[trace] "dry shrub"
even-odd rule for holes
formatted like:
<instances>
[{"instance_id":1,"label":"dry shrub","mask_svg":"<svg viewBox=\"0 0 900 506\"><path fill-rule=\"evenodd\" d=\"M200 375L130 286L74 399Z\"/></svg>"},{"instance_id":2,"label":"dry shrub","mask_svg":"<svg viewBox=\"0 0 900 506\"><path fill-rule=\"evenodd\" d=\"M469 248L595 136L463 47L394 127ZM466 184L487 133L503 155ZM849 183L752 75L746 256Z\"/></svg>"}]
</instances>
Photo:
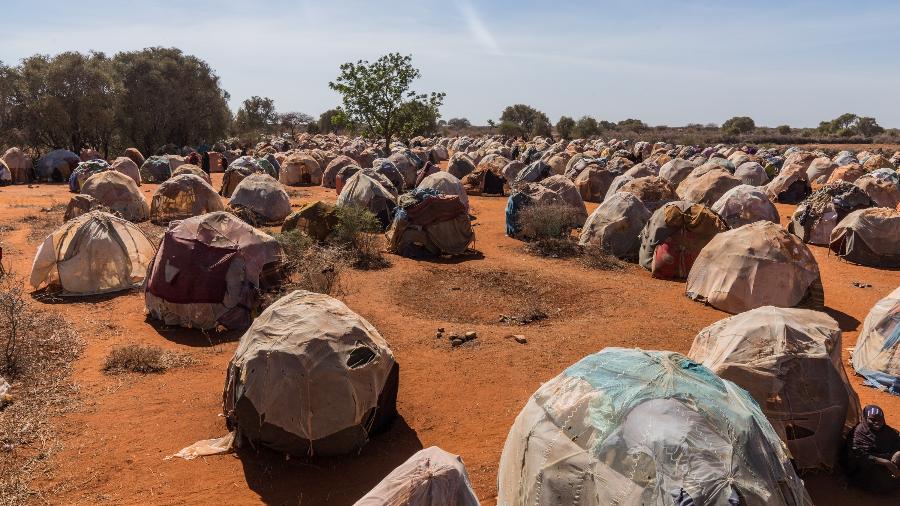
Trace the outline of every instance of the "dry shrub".
<instances>
[{"instance_id":1,"label":"dry shrub","mask_svg":"<svg viewBox=\"0 0 900 506\"><path fill-rule=\"evenodd\" d=\"M301 231L291 231L275 235L283 250L287 282L283 284L279 293L273 295L279 297L288 292L298 289L332 295L336 295L339 290L339 281L341 272L349 262L347 250L329 245L321 245Z\"/></svg>"},{"instance_id":2,"label":"dry shrub","mask_svg":"<svg viewBox=\"0 0 900 506\"><path fill-rule=\"evenodd\" d=\"M46 482L51 475L50 457L62 448L53 422L60 415L71 410L77 401L78 389L70 380L71 365L81 351L82 344L62 317L31 302L22 290L23 281L10 273L0 278L0 347L3 351L0 361L0 372L11 385L13 401L0 410L0 505L22 504L34 501L47 502L48 498L31 488L32 481Z\"/></svg>"},{"instance_id":3,"label":"dry shrub","mask_svg":"<svg viewBox=\"0 0 900 506\"><path fill-rule=\"evenodd\" d=\"M337 209L338 222L329 241L348 252L350 263L355 269L371 270L389 267L390 263L382 252L382 225L374 214L366 209L354 206L344 206Z\"/></svg>"},{"instance_id":4,"label":"dry shrub","mask_svg":"<svg viewBox=\"0 0 900 506\"><path fill-rule=\"evenodd\" d=\"M563 204L545 204L541 203L528 206L520 211L518 217L518 224L524 237L534 240L553 239L564 239L569 238L571 232L576 226L578 218L578 212L570 206Z\"/></svg>"},{"instance_id":5,"label":"dry shrub","mask_svg":"<svg viewBox=\"0 0 900 506\"><path fill-rule=\"evenodd\" d=\"M587 267L600 270L613 271L624 270L628 264L613 255L609 254L605 249L595 244L589 244L582 247L582 252L581 261Z\"/></svg>"},{"instance_id":6,"label":"dry shrub","mask_svg":"<svg viewBox=\"0 0 900 506\"><path fill-rule=\"evenodd\" d=\"M132 344L115 348L111 350L104 363L103 371L109 374L134 373L146 374L153 373L162 373L169 369L193 365L197 362L189 355L166 351L157 346L145 346Z\"/></svg>"}]
</instances>

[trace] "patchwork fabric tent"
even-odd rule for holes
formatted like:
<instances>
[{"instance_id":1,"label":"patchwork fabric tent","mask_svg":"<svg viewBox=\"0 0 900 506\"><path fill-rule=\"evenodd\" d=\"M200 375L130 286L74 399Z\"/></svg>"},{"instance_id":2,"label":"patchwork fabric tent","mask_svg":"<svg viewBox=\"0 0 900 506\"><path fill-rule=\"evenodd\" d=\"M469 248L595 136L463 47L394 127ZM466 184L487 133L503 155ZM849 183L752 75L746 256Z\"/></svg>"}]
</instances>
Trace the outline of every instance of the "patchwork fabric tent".
<instances>
[{"instance_id":1,"label":"patchwork fabric tent","mask_svg":"<svg viewBox=\"0 0 900 506\"><path fill-rule=\"evenodd\" d=\"M50 151L42 158L38 160L34 168L34 174L36 179L46 181L68 181L71 173L81 161L80 157L73 152L62 149Z\"/></svg>"},{"instance_id":2,"label":"patchwork fabric tent","mask_svg":"<svg viewBox=\"0 0 900 506\"><path fill-rule=\"evenodd\" d=\"M619 258L632 261L637 260L641 244L640 234L652 214L637 197L631 193L621 192L614 195L597 207L587 220L582 228L579 242L582 246L591 244L596 245L602 250Z\"/></svg>"},{"instance_id":3,"label":"patchwork fabric tent","mask_svg":"<svg viewBox=\"0 0 900 506\"><path fill-rule=\"evenodd\" d=\"M469 200L466 192L459 179L447 172L439 171L427 176L418 184L417 188L428 188L436 190L446 195L456 195L461 203L464 207L467 213L469 212Z\"/></svg>"},{"instance_id":4,"label":"patchwork fabric tent","mask_svg":"<svg viewBox=\"0 0 900 506\"><path fill-rule=\"evenodd\" d=\"M211 184L210 175L206 172L199 166L192 164L185 164L180 166L172 172L172 177L176 177L182 175L193 175L200 178L206 182Z\"/></svg>"},{"instance_id":5,"label":"patchwork fabric tent","mask_svg":"<svg viewBox=\"0 0 900 506\"><path fill-rule=\"evenodd\" d=\"M659 176L669 181L677 187L696 167L696 166L693 162L679 158L675 158L667 162L660 167Z\"/></svg>"},{"instance_id":6,"label":"patchwork fabric tent","mask_svg":"<svg viewBox=\"0 0 900 506\"><path fill-rule=\"evenodd\" d=\"M150 215L150 209L139 188L132 178L120 172L113 170L107 170L90 176L85 182L82 188L82 193L94 198L99 203L128 221L137 222L147 221Z\"/></svg>"},{"instance_id":7,"label":"patchwork fabric tent","mask_svg":"<svg viewBox=\"0 0 900 506\"><path fill-rule=\"evenodd\" d=\"M826 184L806 198L796 209L788 226L788 230L798 236L805 242L818 245L829 245L831 235L834 228L843 218L853 211L870 207L874 204L867 195L859 188L848 182L840 181Z\"/></svg>"},{"instance_id":8,"label":"patchwork fabric tent","mask_svg":"<svg viewBox=\"0 0 900 506\"><path fill-rule=\"evenodd\" d=\"M900 203L900 174L892 169L886 169L882 168L868 173L855 180L854 184L864 191L879 207L896 208Z\"/></svg>"},{"instance_id":9,"label":"patchwork fabric tent","mask_svg":"<svg viewBox=\"0 0 900 506\"><path fill-rule=\"evenodd\" d=\"M435 255L457 255L464 254L475 237L467 211L457 195L447 195L433 189L419 188L401 196L393 223L388 233L388 239L390 250L400 255L414 258Z\"/></svg>"},{"instance_id":10,"label":"patchwork fabric tent","mask_svg":"<svg viewBox=\"0 0 900 506\"><path fill-rule=\"evenodd\" d=\"M145 303L150 316L167 324L206 330L216 328L218 324L230 330L248 326L258 302L258 292L278 282L282 250L275 239L245 223L230 213L220 211L172 222L165 234L149 271L145 288Z\"/></svg>"},{"instance_id":11,"label":"patchwork fabric tent","mask_svg":"<svg viewBox=\"0 0 900 506\"><path fill-rule=\"evenodd\" d=\"M279 174L279 181L283 184L291 186L306 185L321 185L322 181L323 171L318 163L311 155L304 153L298 153L292 155L285 159L281 166L281 170Z\"/></svg>"},{"instance_id":12,"label":"patchwork fabric tent","mask_svg":"<svg viewBox=\"0 0 900 506\"><path fill-rule=\"evenodd\" d=\"M812 191L806 171L810 163L803 162L789 163L786 161L780 172L765 186L765 190L770 200L776 202L794 204L799 203L809 195Z\"/></svg>"},{"instance_id":13,"label":"patchwork fabric tent","mask_svg":"<svg viewBox=\"0 0 900 506\"><path fill-rule=\"evenodd\" d=\"M359 171L347 181L338 197L336 205L340 207L351 206L367 209L375 215L385 230L390 225L393 219L396 202L395 196L379 182L365 172Z\"/></svg>"},{"instance_id":14,"label":"patchwork fabric tent","mask_svg":"<svg viewBox=\"0 0 900 506\"><path fill-rule=\"evenodd\" d=\"M743 184L729 190L717 201L712 205L711 210L720 215L731 228L736 228L743 225L763 220L779 223L780 219L777 209L771 202L763 190L757 187Z\"/></svg>"},{"instance_id":15,"label":"patchwork fabric tent","mask_svg":"<svg viewBox=\"0 0 900 506\"><path fill-rule=\"evenodd\" d=\"M256 173L248 176L241 181L234 190L228 205L233 213L251 223L262 225L280 225L291 212L291 207L289 197L277 180L266 174Z\"/></svg>"},{"instance_id":16,"label":"patchwork fabric tent","mask_svg":"<svg viewBox=\"0 0 900 506\"><path fill-rule=\"evenodd\" d=\"M394 470L353 506L479 506L479 502L470 482L466 468L461 458L433 446L417 452Z\"/></svg>"},{"instance_id":17,"label":"patchwork fabric tent","mask_svg":"<svg viewBox=\"0 0 900 506\"><path fill-rule=\"evenodd\" d=\"M679 185L677 189L677 196L683 200L710 206L729 190L741 184L741 179L735 177L732 173L713 162L708 162L691 172Z\"/></svg>"},{"instance_id":18,"label":"patchwork fabric tent","mask_svg":"<svg viewBox=\"0 0 900 506\"><path fill-rule=\"evenodd\" d=\"M234 430L238 444L245 440L286 453L307 456L347 455L364 446L370 436L386 429L396 415L396 398L399 380L399 367L387 343L372 325L341 302L327 295L297 290L281 298L262 312L242 337L227 370L223 409L229 429Z\"/></svg>"},{"instance_id":19,"label":"patchwork fabric tent","mask_svg":"<svg viewBox=\"0 0 900 506\"><path fill-rule=\"evenodd\" d=\"M551 205L568 206L568 204L559 193L551 188L535 183L528 183L514 190L508 198L505 215L506 221L506 234L511 237L518 238L524 238L522 229L519 223L519 213L527 207L535 205ZM577 225L573 222L572 226L573 228Z\"/></svg>"},{"instance_id":20,"label":"patchwork fabric tent","mask_svg":"<svg viewBox=\"0 0 900 506\"><path fill-rule=\"evenodd\" d=\"M574 182L583 200L587 202L602 202L606 196L614 180L618 177L622 175L622 171L615 168L608 164L592 163L588 163L574 178Z\"/></svg>"},{"instance_id":21,"label":"patchwork fabric tent","mask_svg":"<svg viewBox=\"0 0 900 506\"><path fill-rule=\"evenodd\" d=\"M575 226L581 228L588 216L586 206L574 184L563 175L552 175L538 182L539 185L549 188L559 194L562 199L576 212L575 221Z\"/></svg>"},{"instance_id":22,"label":"patchwork fabric tent","mask_svg":"<svg viewBox=\"0 0 900 506\"><path fill-rule=\"evenodd\" d=\"M618 192L625 192L630 193L638 197L644 204L651 213L666 203L677 200L675 188L668 180L657 176L642 176L626 183L619 188Z\"/></svg>"},{"instance_id":23,"label":"patchwork fabric tent","mask_svg":"<svg viewBox=\"0 0 900 506\"><path fill-rule=\"evenodd\" d=\"M69 176L69 191L76 193L81 192L84 184L89 177L102 172L110 170L110 165L105 160L99 159L93 159L79 163Z\"/></svg>"},{"instance_id":24,"label":"patchwork fabric tent","mask_svg":"<svg viewBox=\"0 0 900 506\"><path fill-rule=\"evenodd\" d=\"M858 422L860 411L859 400L848 381L841 360L841 332L836 320L818 311L763 306L719 321L701 331L694 340L689 357L709 368L719 376L745 389L756 401L790 451L796 466L801 469L834 469L844 441L843 436Z\"/></svg>"},{"instance_id":25,"label":"patchwork fabric tent","mask_svg":"<svg viewBox=\"0 0 900 506\"><path fill-rule=\"evenodd\" d=\"M713 237L696 258L687 279L686 293L689 298L706 303L718 309L735 314L764 306L793 307L803 302L811 306L823 303L819 298L822 290L819 269L814 256L806 245L779 225L768 221L759 221L723 233Z\"/></svg>"},{"instance_id":26,"label":"patchwork fabric tent","mask_svg":"<svg viewBox=\"0 0 900 506\"><path fill-rule=\"evenodd\" d=\"M887 296L879 301L870 311L865 320L852 355L852 364L857 374L865 377L867 384L900 396L900 286Z\"/></svg>"},{"instance_id":27,"label":"patchwork fabric tent","mask_svg":"<svg viewBox=\"0 0 900 506\"><path fill-rule=\"evenodd\" d=\"M716 234L728 230L728 226L722 218L705 206L683 201L675 201L665 205L654 212L640 234L641 248L639 254L640 265L651 272L653 277L664 278L686 278L695 260L703 248Z\"/></svg>"},{"instance_id":28,"label":"patchwork fabric tent","mask_svg":"<svg viewBox=\"0 0 900 506\"><path fill-rule=\"evenodd\" d=\"M130 158L124 156L116 158L112 163L110 168L113 170L122 173L131 178L138 187L141 184L140 169L138 165Z\"/></svg>"},{"instance_id":29,"label":"patchwork fabric tent","mask_svg":"<svg viewBox=\"0 0 900 506\"><path fill-rule=\"evenodd\" d=\"M16 184L27 183L32 176L32 159L24 153L21 148L15 147L10 148L0 157L0 161L4 163L10 172L10 178L12 183Z\"/></svg>"},{"instance_id":30,"label":"patchwork fabric tent","mask_svg":"<svg viewBox=\"0 0 900 506\"><path fill-rule=\"evenodd\" d=\"M171 178L172 170L169 160L166 156L151 156L144 161L140 168L140 176L142 183L160 183Z\"/></svg>"},{"instance_id":31,"label":"patchwork fabric tent","mask_svg":"<svg viewBox=\"0 0 900 506\"><path fill-rule=\"evenodd\" d=\"M688 496L698 505L727 505L736 496L742 505L811 506L812 502L790 464L788 452L755 401L743 389L715 375L712 371L677 353L616 348L607 348L576 363L538 389L515 420L503 449L498 472L498 504L525 504L547 506L562 504L640 506L677 504L672 499Z\"/></svg>"},{"instance_id":32,"label":"patchwork fabric tent","mask_svg":"<svg viewBox=\"0 0 900 506\"><path fill-rule=\"evenodd\" d=\"M356 165L357 163L351 158L344 155L340 155L331 160L326 166L323 172L321 185L328 188L336 188L336 178L339 171L346 166L351 165Z\"/></svg>"},{"instance_id":33,"label":"patchwork fabric tent","mask_svg":"<svg viewBox=\"0 0 900 506\"><path fill-rule=\"evenodd\" d=\"M37 250L31 270L30 283L35 290L48 287L61 289L61 295L70 296L92 295L126 290L140 285L143 281L154 252L154 247L140 229L124 219L99 211L93 211L66 222L47 237Z\"/></svg>"},{"instance_id":34,"label":"patchwork fabric tent","mask_svg":"<svg viewBox=\"0 0 900 506\"><path fill-rule=\"evenodd\" d=\"M164 225L175 220L180 220L216 211L223 211L225 208L218 194L208 182L192 174L182 174L171 178L160 185L152 197L150 211L150 218L153 223Z\"/></svg>"},{"instance_id":35,"label":"patchwork fabric tent","mask_svg":"<svg viewBox=\"0 0 900 506\"><path fill-rule=\"evenodd\" d=\"M475 170L475 164L469 156L461 152L457 152L452 155L448 161L447 172L461 180L464 177Z\"/></svg>"},{"instance_id":36,"label":"patchwork fabric tent","mask_svg":"<svg viewBox=\"0 0 900 506\"><path fill-rule=\"evenodd\" d=\"M829 244L829 248L841 258L845 260L863 265L879 267L900 267L900 207L896 210L885 208L873 208L858 210L851 213L838 223L832 232Z\"/></svg>"},{"instance_id":37,"label":"patchwork fabric tent","mask_svg":"<svg viewBox=\"0 0 900 506\"><path fill-rule=\"evenodd\" d=\"M764 167L760 163L751 161L739 165L734 172L734 176L741 180L741 184L755 186L762 186L766 184L769 179Z\"/></svg>"}]
</instances>

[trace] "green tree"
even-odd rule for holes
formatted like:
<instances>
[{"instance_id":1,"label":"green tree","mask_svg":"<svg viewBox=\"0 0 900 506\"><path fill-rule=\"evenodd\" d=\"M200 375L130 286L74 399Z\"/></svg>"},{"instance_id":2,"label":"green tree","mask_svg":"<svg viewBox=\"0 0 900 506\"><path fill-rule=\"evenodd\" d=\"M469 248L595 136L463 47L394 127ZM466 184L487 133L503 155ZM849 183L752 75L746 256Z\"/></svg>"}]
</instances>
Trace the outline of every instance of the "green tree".
<instances>
[{"instance_id":1,"label":"green tree","mask_svg":"<svg viewBox=\"0 0 900 506\"><path fill-rule=\"evenodd\" d=\"M576 124L573 118L566 116L561 116L556 125L556 130L559 136L563 139L567 139L571 138L574 129Z\"/></svg>"},{"instance_id":2,"label":"green tree","mask_svg":"<svg viewBox=\"0 0 900 506\"><path fill-rule=\"evenodd\" d=\"M372 63L362 60L341 65L340 74L335 81L329 82L329 87L342 95L343 104L342 111L350 122L361 127L363 133L372 138L382 138L388 147L394 137L415 130L404 122L423 119L420 114L423 109L418 105L404 106L411 102L417 102L434 113L436 123L438 110L443 103L444 93L419 94L410 89L412 82L420 77L420 71L413 66L411 56L397 53L388 53Z\"/></svg>"},{"instance_id":3,"label":"green tree","mask_svg":"<svg viewBox=\"0 0 900 506\"><path fill-rule=\"evenodd\" d=\"M616 128L621 131L629 131L639 133L645 131L649 128L647 124L642 121L637 119L633 119L629 118L629 119L624 120L617 123Z\"/></svg>"},{"instance_id":4,"label":"green tree","mask_svg":"<svg viewBox=\"0 0 900 506\"><path fill-rule=\"evenodd\" d=\"M859 117L856 123L855 128L859 134L865 137L872 137L884 133L885 129L879 125L878 125L874 117Z\"/></svg>"},{"instance_id":5,"label":"green tree","mask_svg":"<svg viewBox=\"0 0 900 506\"><path fill-rule=\"evenodd\" d=\"M756 127L755 123L753 119L745 116L741 117L736 116L731 118L722 124L721 130L727 134L736 135L752 132Z\"/></svg>"},{"instance_id":6,"label":"green tree","mask_svg":"<svg viewBox=\"0 0 900 506\"><path fill-rule=\"evenodd\" d=\"M835 134L844 137L850 137L854 135L858 135L866 137L871 137L883 133L884 129L871 117L861 117L855 114L849 113L845 113L830 121L821 121L818 129L819 133L826 134Z\"/></svg>"},{"instance_id":7,"label":"green tree","mask_svg":"<svg viewBox=\"0 0 900 506\"><path fill-rule=\"evenodd\" d=\"M224 137L232 119L227 103L230 95L221 88L218 77L206 62L194 56L184 54L177 48L154 47L138 51L118 53L113 59L114 67L123 90L116 111L116 120L123 142L137 147L146 153L154 152L159 147L171 142L180 145L196 145L202 142Z\"/></svg>"},{"instance_id":8,"label":"green tree","mask_svg":"<svg viewBox=\"0 0 900 506\"><path fill-rule=\"evenodd\" d=\"M790 126L788 125L781 125L776 128L776 129L780 134L784 135L788 135L790 134L792 130Z\"/></svg>"},{"instance_id":9,"label":"green tree","mask_svg":"<svg viewBox=\"0 0 900 506\"><path fill-rule=\"evenodd\" d=\"M251 96L251 98L244 100L235 117L235 125L239 133L251 136L254 141L259 139L261 136L270 134L275 126L278 122L278 115L275 109L274 100L268 97Z\"/></svg>"},{"instance_id":10,"label":"green tree","mask_svg":"<svg viewBox=\"0 0 900 506\"><path fill-rule=\"evenodd\" d=\"M525 137L526 133L523 127L519 124L515 122L511 121L501 121L499 125L498 130L501 135L512 137Z\"/></svg>"},{"instance_id":11,"label":"green tree","mask_svg":"<svg viewBox=\"0 0 900 506\"><path fill-rule=\"evenodd\" d=\"M578 138L586 139L599 134L600 131L598 123L595 119L589 116L583 116L575 123L573 134Z\"/></svg>"},{"instance_id":12,"label":"green tree","mask_svg":"<svg viewBox=\"0 0 900 506\"><path fill-rule=\"evenodd\" d=\"M546 136L549 137L552 132L552 127L548 117L543 112L539 111L532 107L524 104L515 104L504 109L500 117L501 123L501 133L503 133L503 123L509 122L518 125L522 132L522 137Z\"/></svg>"},{"instance_id":13,"label":"green tree","mask_svg":"<svg viewBox=\"0 0 900 506\"><path fill-rule=\"evenodd\" d=\"M7 103L10 107L8 121L21 129L26 141L33 146L47 148L66 148L78 152L82 147L93 146L108 152L115 129L115 114L114 109L119 97L119 92L110 61L103 53L88 53L66 52L55 56L37 55L24 59L17 69L7 69L7 77L13 80L12 95Z\"/></svg>"},{"instance_id":14,"label":"green tree","mask_svg":"<svg viewBox=\"0 0 900 506\"><path fill-rule=\"evenodd\" d=\"M341 124L340 120L342 116L341 111L335 107L320 114L318 123L319 131L323 134L333 133L339 131Z\"/></svg>"},{"instance_id":15,"label":"green tree","mask_svg":"<svg viewBox=\"0 0 900 506\"><path fill-rule=\"evenodd\" d=\"M407 140L413 137L433 135L437 133L439 112L436 108L425 102L417 100L412 100L401 105L397 112L400 127L398 131L399 137Z\"/></svg>"}]
</instances>

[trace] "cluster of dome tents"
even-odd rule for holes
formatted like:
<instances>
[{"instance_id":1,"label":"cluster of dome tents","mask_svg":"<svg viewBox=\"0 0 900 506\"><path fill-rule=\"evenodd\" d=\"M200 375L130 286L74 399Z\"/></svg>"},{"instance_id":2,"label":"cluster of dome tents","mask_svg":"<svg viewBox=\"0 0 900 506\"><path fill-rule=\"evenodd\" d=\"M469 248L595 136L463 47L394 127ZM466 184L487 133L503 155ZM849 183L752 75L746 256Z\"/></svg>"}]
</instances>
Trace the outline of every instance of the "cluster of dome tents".
<instances>
[{"instance_id":1,"label":"cluster of dome tents","mask_svg":"<svg viewBox=\"0 0 900 506\"><path fill-rule=\"evenodd\" d=\"M248 442L298 456L352 455L389 426L396 413L400 368L388 342L371 324L334 297L303 291L289 292L260 312L262 293L281 284L284 251L264 227L298 230L321 242L337 225L337 209L353 206L371 211L386 234L390 251L408 257L465 254L473 242L469 195L507 197L506 234L524 239L520 213L531 206L555 205L569 208L579 242L640 265L657 278L684 280L686 296L732 315L698 332L688 355L611 347L584 358L541 386L524 404L507 437L498 468L499 504L666 504L686 495L699 504L812 504L797 471L835 469L846 433L860 418L859 400L841 366L841 330L822 309L824 297L817 261L808 245L825 246L843 260L876 267L900 267L900 154L814 152L725 146L703 148L615 140L519 141L497 137L417 139L387 147L345 137L303 134L294 139L274 139L258 144L249 155L220 146L198 162L193 149L145 157L133 149L109 163L94 153L50 152L33 163L15 147L3 156L11 180L53 180L67 183L74 194L66 212L66 222L41 244L34 259L30 282L35 289L53 288L70 297L141 288L149 318L185 328L245 330L226 372L222 409L235 446ZM357 504L479 504L460 458L435 447L413 454ZM900 395L900 288L875 305L866 321L853 357L853 368L874 386ZM285 186L318 185L336 190L336 203L310 202L293 211ZM157 248L135 224L148 220L167 227ZM798 204L787 228L780 225L778 203ZM222 187L214 189L208 174L223 161ZM157 185L148 205L141 184ZM591 214L586 203L599 204Z\"/></svg>"}]
</instances>

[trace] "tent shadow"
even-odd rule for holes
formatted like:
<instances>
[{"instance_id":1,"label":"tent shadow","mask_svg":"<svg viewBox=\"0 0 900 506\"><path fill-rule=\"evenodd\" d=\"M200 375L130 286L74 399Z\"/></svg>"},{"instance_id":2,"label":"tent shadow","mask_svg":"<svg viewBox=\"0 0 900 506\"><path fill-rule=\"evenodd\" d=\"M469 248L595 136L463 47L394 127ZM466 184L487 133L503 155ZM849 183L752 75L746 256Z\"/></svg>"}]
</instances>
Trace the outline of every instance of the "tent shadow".
<instances>
[{"instance_id":1,"label":"tent shadow","mask_svg":"<svg viewBox=\"0 0 900 506\"><path fill-rule=\"evenodd\" d=\"M53 305L58 304L75 304L80 303L93 304L110 301L121 296L126 296L131 294L140 292L143 288L134 288L101 294L91 295L65 296L61 296L56 292L49 291L47 287L30 293L33 300L40 303Z\"/></svg>"},{"instance_id":2,"label":"tent shadow","mask_svg":"<svg viewBox=\"0 0 900 506\"><path fill-rule=\"evenodd\" d=\"M376 436L355 456L307 458L293 456L287 460L282 454L266 449L241 448L236 452L243 466L245 478L250 489L257 493L264 504L320 504L351 505L370 490L388 474L418 450L422 449L422 445L416 433L399 415L387 431Z\"/></svg>"},{"instance_id":3,"label":"tent shadow","mask_svg":"<svg viewBox=\"0 0 900 506\"><path fill-rule=\"evenodd\" d=\"M429 263L448 265L456 265L471 261L478 261L486 259L484 255L480 250L469 249L466 253L459 255L445 256L423 257L416 260Z\"/></svg>"},{"instance_id":4,"label":"tent shadow","mask_svg":"<svg viewBox=\"0 0 900 506\"><path fill-rule=\"evenodd\" d=\"M835 319L838 322L840 330L845 332L857 330L861 322L852 316L839 310L829 307L824 307L822 311Z\"/></svg>"},{"instance_id":5,"label":"tent shadow","mask_svg":"<svg viewBox=\"0 0 900 506\"><path fill-rule=\"evenodd\" d=\"M842 476L822 473L803 476L803 480L807 490L810 494L814 504L820 505L841 504L839 505L851 504L855 506L879 506L891 502L890 496L872 494L857 488L847 486L846 482Z\"/></svg>"},{"instance_id":6,"label":"tent shadow","mask_svg":"<svg viewBox=\"0 0 900 506\"><path fill-rule=\"evenodd\" d=\"M180 345L199 348L204 347L213 347L225 343L238 341L243 334L245 330L229 330L220 332L169 326L157 320L147 317L144 321L155 330L159 335L167 340Z\"/></svg>"}]
</instances>

